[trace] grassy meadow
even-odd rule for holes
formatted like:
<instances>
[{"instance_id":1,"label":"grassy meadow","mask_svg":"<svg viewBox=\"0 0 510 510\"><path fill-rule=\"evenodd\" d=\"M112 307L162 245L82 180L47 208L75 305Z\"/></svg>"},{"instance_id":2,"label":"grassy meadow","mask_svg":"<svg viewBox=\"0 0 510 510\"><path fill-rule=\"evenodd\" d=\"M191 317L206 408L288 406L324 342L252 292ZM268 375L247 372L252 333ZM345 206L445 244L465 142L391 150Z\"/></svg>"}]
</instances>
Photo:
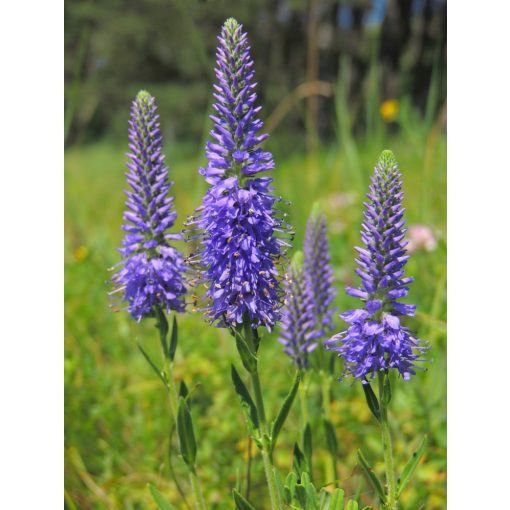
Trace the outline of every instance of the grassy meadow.
<instances>
[{"instance_id":1,"label":"grassy meadow","mask_svg":"<svg viewBox=\"0 0 510 510\"><path fill-rule=\"evenodd\" d=\"M176 436L171 437L164 389L136 347L137 340L159 361L159 340L152 320L137 324L126 312L115 313L108 307L109 269L118 262L125 185L124 168L126 145L105 141L66 149L65 158L65 488L65 500L67 509L156 509L146 485L152 481L178 510L192 504L182 463L176 452ZM306 222L314 201L320 201L328 218L330 243L338 293L335 304L341 312L357 302L343 293L343 286L354 282L354 246L358 244L363 201L371 172L383 148L393 149L403 174L407 223L429 225L439 242L433 251L418 250L408 263L407 273L415 277L408 300L417 304L418 312L410 326L431 343L430 364L408 383L398 381L390 408L397 472L401 470L425 433L430 438L427 453L401 500L401 510L437 510L446 508L446 139L443 127L436 124L430 128L403 128L392 136L381 129L377 135L322 147L314 155L305 154L303 141L293 144L293 150L279 150L277 139L270 138L265 147L275 152L276 168L273 174L276 193L292 203L286 208L295 231L294 250L302 246ZM244 418L230 379L230 363L239 364L235 345L227 331L209 327L198 312L178 316L180 333L175 372L178 380L184 380L192 392L191 405L199 447L197 464L209 509L233 508L231 492L239 476L244 479L249 446ZM360 447L381 476L384 468L378 428L367 407L360 385L347 380L332 385L332 416L338 440L340 486L363 505L375 504L374 492L357 466L356 451ZM179 216L176 229L199 203L207 186L197 170L202 163L203 143L199 140L184 155L165 147ZM268 415L274 416L291 385L294 371L274 333L264 333L260 354L260 368ZM291 470L293 445L300 437L300 412L297 400L282 432L275 459L283 477ZM267 508L263 464L254 445L252 449L251 501L258 509ZM325 439L320 435L313 446L314 474L319 484L330 477ZM317 379L308 380L311 422L320 423L320 389ZM188 504L177 491L172 475L178 476ZM169 441L174 450L171 467L168 461ZM188 253L189 247L182 243L179 248ZM338 330L344 325L337 319Z\"/></svg>"}]
</instances>

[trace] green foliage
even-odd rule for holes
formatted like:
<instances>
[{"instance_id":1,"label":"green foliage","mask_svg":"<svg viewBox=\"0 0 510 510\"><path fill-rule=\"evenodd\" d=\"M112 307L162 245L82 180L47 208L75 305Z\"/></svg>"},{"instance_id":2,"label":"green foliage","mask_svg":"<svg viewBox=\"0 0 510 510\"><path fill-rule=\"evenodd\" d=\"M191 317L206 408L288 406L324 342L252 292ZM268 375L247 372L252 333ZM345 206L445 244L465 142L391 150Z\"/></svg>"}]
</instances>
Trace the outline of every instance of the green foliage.
<instances>
[{"instance_id":1,"label":"green foliage","mask_svg":"<svg viewBox=\"0 0 510 510\"><path fill-rule=\"evenodd\" d=\"M125 142L118 146L105 143L67 149L65 156L65 469L66 506L80 509L115 510L156 508L146 483L153 483L176 509L186 508L168 469L168 447L174 452L174 471L187 494L187 469L178 457L178 434L168 443L170 416L164 403L167 390L158 379L161 350L153 319L137 323L124 312L114 313L109 309L107 280L112 276L108 269L118 262L123 204ZM383 147L391 147L397 155L403 175L408 224L427 223L438 238L438 247L432 251L417 251L408 263L409 273L417 279L411 286L411 297L418 306L417 316L408 324L421 338L430 339L432 363L409 382L397 381L390 409L397 474L402 473L413 446L427 433L428 439L426 462L420 464L400 496L399 510L443 510L446 505L446 375L445 224L446 145L443 133L427 133L409 116L409 130L379 143L357 137L356 142L363 180ZM178 317L179 344L173 366L177 388L184 379L190 384L186 402L192 403L194 431L199 448L197 469L211 510L233 508L232 491L239 471L245 496L248 449L245 423L230 381L231 364L239 359L234 339L227 330L212 328L189 306L189 312ZM315 162L295 150L276 160L275 189L294 205L284 208L296 232L294 248L301 247L311 203L319 201L328 219L330 244L338 294L335 304L340 312L354 307L357 301L345 295L342 286L353 283L353 246L359 243L361 204L366 190L356 179L344 149L337 145L320 149ZM339 358L336 363L331 390L331 424L337 440L338 484L352 500L360 489L359 508L370 505L378 509L378 497L353 452L361 448L377 473L383 473L378 428L366 403L362 386L338 380L342 367ZM277 341L278 329L263 336L259 366L268 418L277 416L296 375ZM166 146L180 222L198 205L205 187L196 158L188 159ZM308 390L310 423L313 439L313 478L316 488L335 479L330 469L331 438L325 430L321 413L319 378L311 377ZM291 405L279 434L273 457L281 473L289 472L294 442L302 442L299 407ZM257 509L269 508L262 463L252 444L250 503ZM137 341L156 364L152 368L137 349ZM202 154L202 141L193 141L193 154ZM195 248L178 243L178 248L187 254ZM270 137L267 148L274 149L280 142ZM336 318L337 330L345 325Z\"/></svg>"},{"instance_id":2,"label":"green foliage","mask_svg":"<svg viewBox=\"0 0 510 510\"><path fill-rule=\"evenodd\" d=\"M377 398L370 384L371 383L367 383L362 385L362 386L367 404L374 417L379 421L380 419L380 414L379 403Z\"/></svg>"},{"instance_id":3,"label":"green foliage","mask_svg":"<svg viewBox=\"0 0 510 510\"><path fill-rule=\"evenodd\" d=\"M427 436L425 436L422 441L418 449L413 454L407 463L403 470L401 475L398 480L397 491L397 498L399 498L414 472L424 454L426 450L427 442Z\"/></svg>"},{"instance_id":4,"label":"green foliage","mask_svg":"<svg viewBox=\"0 0 510 510\"><path fill-rule=\"evenodd\" d=\"M242 380L234 366L235 365L231 365L231 377L236 392L240 400L243 409L247 418L249 425L255 429L259 429L259 421L257 409L255 404L246 386Z\"/></svg>"},{"instance_id":5,"label":"green foliage","mask_svg":"<svg viewBox=\"0 0 510 510\"><path fill-rule=\"evenodd\" d=\"M255 510L255 509L238 491L234 489L233 492L233 496L235 504L237 510Z\"/></svg>"},{"instance_id":6,"label":"green foliage","mask_svg":"<svg viewBox=\"0 0 510 510\"><path fill-rule=\"evenodd\" d=\"M376 475L361 451L362 450L357 451L358 460L360 464L378 496L380 503L384 506L386 502L386 495L382 483Z\"/></svg>"},{"instance_id":7,"label":"green foliage","mask_svg":"<svg viewBox=\"0 0 510 510\"><path fill-rule=\"evenodd\" d=\"M183 397L179 397L179 406L177 418L177 430L179 438L180 451L183 459L188 467L192 470L194 470L196 460L197 448L192 419L190 409Z\"/></svg>"},{"instance_id":8,"label":"green foliage","mask_svg":"<svg viewBox=\"0 0 510 510\"><path fill-rule=\"evenodd\" d=\"M298 371L296 374L293 385L287 396L286 396L284 400L281 408L275 420L272 425L271 432L271 445L270 452L274 451L280 431L284 424L290 411L293 402L294 402L301 380L301 373Z\"/></svg>"},{"instance_id":9,"label":"green foliage","mask_svg":"<svg viewBox=\"0 0 510 510\"><path fill-rule=\"evenodd\" d=\"M158 490L154 484L150 483L148 485L151 494L154 501L157 505L159 510L175 510L175 509L164 497Z\"/></svg>"}]
</instances>

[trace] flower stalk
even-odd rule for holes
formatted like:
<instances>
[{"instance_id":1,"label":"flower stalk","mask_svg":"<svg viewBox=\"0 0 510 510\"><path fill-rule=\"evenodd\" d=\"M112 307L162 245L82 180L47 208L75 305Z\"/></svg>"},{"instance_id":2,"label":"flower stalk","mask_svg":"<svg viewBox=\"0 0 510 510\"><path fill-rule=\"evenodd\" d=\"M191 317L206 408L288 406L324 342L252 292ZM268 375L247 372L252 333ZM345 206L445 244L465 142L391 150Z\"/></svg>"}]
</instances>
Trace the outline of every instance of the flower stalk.
<instances>
[{"instance_id":1,"label":"flower stalk","mask_svg":"<svg viewBox=\"0 0 510 510\"><path fill-rule=\"evenodd\" d=\"M177 426L177 420L179 405L179 397L173 374L173 360L169 350L169 346L167 342L168 330L168 321L164 311L157 307L156 312L156 327L159 331L163 363L163 377L167 390L168 399L172 421L172 426ZM190 484L197 510L206 510L202 489L195 469L187 465ZM173 326L176 327L176 322Z\"/></svg>"},{"instance_id":2,"label":"flower stalk","mask_svg":"<svg viewBox=\"0 0 510 510\"><path fill-rule=\"evenodd\" d=\"M388 418L388 406L391 395L389 375L383 372L379 372L378 376L379 392L379 403L380 417L379 422L381 430L382 442L386 474L387 490L387 510L397 510L397 489L393 457L391 436Z\"/></svg>"},{"instance_id":3,"label":"flower stalk","mask_svg":"<svg viewBox=\"0 0 510 510\"><path fill-rule=\"evenodd\" d=\"M261 451L266 479L272 508L274 510L280 510L283 508L277 483L273 459L271 454L270 433L266 418L262 389L258 369L258 364L256 364L255 369L250 372L258 415L261 431ZM244 328L246 339L251 350L256 354L258 349L258 340L257 333L248 326Z\"/></svg>"}]
</instances>

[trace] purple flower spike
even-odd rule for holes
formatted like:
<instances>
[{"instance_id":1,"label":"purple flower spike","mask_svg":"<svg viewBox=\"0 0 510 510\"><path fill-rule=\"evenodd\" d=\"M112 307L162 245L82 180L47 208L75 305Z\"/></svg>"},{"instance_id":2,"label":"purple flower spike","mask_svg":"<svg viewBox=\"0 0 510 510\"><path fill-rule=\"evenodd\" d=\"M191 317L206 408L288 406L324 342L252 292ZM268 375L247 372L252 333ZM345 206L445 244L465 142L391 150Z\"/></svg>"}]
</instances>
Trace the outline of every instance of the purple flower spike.
<instances>
[{"instance_id":1,"label":"purple flower spike","mask_svg":"<svg viewBox=\"0 0 510 510\"><path fill-rule=\"evenodd\" d=\"M127 197L126 204L127 209L123 217L126 222L122 228L126 233L120 251L122 255L121 269L116 273L112 280L116 287L114 293L121 292L123 302L127 303L127 310L137 320L154 315L155 306L167 311L184 311L184 295L186 291L183 281L183 275L185 268L183 257L169 242L180 238L180 234L169 233L168 229L172 227L177 215L173 208L173 197L167 195L172 184L168 179L168 172L162 152L162 139L158 115L154 98L147 91L140 91L133 103L129 123L129 144L127 181L132 190L126 192Z\"/></svg>"},{"instance_id":2,"label":"purple flower spike","mask_svg":"<svg viewBox=\"0 0 510 510\"><path fill-rule=\"evenodd\" d=\"M327 236L327 222L323 213L315 206L307 224L304 246L304 274L310 288L314 306L314 315L316 319L316 326L319 331L321 336L325 336L334 329L333 316L335 309L332 305L336 292L333 286L334 278L330 257L329 244Z\"/></svg>"},{"instance_id":3,"label":"purple flower spike","mask_svg":"<svg viewBox=\"0 0 510 510\"><path fill-rule=\"evenodd\" d=\"M327 343L328 347L339 352L345 359L347 373L365 381L368 374L374 379L376 372L396 368L402 377L407 380L415 373L415 362L424 361L420 356L429 348L401 324L401 316L414 316L415 306L398 302L400 298L407 296L412 278L404 276L404 267L408 259L406 248L402 201L401 178L396 160L392 152L387 150L382 153L373 175L365 209L361 235L365 248L356 248L358 255L356 273L362 278L359 289L347 288L347 294L362 299L364 308L351 310L339 315L350 327L332 337Z\"/></svg>"},{"instance_id":4,"label":"purple flower spike","mask_svg":"<svg viewBox=\"0 0 510 510\"><path fill-rule=\"evenodd\" d=\"M282 314L281 332L278 340L284 347L284 352L289 355L297 366L304 369L308 367L308 356L318 345L317 340L322 333L316 327L315 304L311 287L308 283L303 272L303 252L297 252L294 256L287 275L286 284L285 302Z\"/></svg>"},{"instance_id":5,"label":"purple flower spike","mask_svg":"<svg viewBox=\"0 0 510 510\"><path fill-rule=\"evenodd\" d=\"M271 152L263 151L258 145L268 136L260 133L262 122L257 118L260 108L255 105L256 98L253 65L249 52L247 37L239 23L230 17L223 26L217 50L216 74L217 82L214 86L215 112L211 117L214 124L211 134L212 139L206 146L207 167L199 170L211 186L205 196L202 205L188 223L201 231L201 249L189 262L201 264L201 278L206 281L208 305L205 311L211 321L221 326L235 326L248 321L253 328L263 325L271 329L278 320L282 297L275 263L283 255L288 244L281 235L289 233L288 225L276 215L275 203L279 200L272 194L272 178L258 175L274 168Z\"/></svg>"}]
</instances>

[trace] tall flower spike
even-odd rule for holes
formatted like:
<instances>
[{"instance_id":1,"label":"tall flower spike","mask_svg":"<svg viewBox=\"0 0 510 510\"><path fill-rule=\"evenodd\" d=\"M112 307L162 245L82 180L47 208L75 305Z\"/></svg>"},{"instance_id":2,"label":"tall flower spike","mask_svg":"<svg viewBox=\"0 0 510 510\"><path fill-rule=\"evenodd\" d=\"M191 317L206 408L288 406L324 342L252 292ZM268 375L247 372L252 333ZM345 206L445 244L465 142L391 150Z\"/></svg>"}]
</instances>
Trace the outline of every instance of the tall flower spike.
<instances>
[{"instance_id":1,"label":"tall flower spike","mask_svg":"<svg viewBox=\"0 0 510 510\"><path fill-rule=\"evenodd\" d=\"M315 307L311 288L303 274L303 252L297 252L293 258L287 274L286 284L285 302L282 313L281 331L278 340L284 347L284 352L289 355L298 367L306 369L308 365L308 355L318 346L317 339L322 333L316 327L316 318L314 312Z\"/></svg>"},{"instance_id":2,"label":"tall flower spike","mask_svg":"<svg viewBox=\"0 0 510 510\"><path fill-rule=\"evenodd\" d=\"M184 310L184 295L186 291L183 280L185 268L183 257L169 242L181 238L180 234L171 233L167 231L172 227L177 215L173 208L173 197L167 195L172 184L168 179L168 170L164 162L159 119L154 98L147 91L140 91L132 105L129 123L129 148L126 178L131 190L126 192L127 197L126 204L127 210L122 217L126 222L122 228L126 233L120 251L123 258L120 269L111 280L116 286L114 293L120 292L130 314L137 320L154 314L155 307L159 307L167 312L175 310L180 312Z\"/></svg>"},{"instance_id":3,"label":"tall flower spike","mask_svg":"<svg viewBox=\"0 0 510 510\"><path fill-rule=\"evenodd\" d=\"M208 286L206 312L210 320L221 326L234 326L248 320L253 329L264 324L270 330L278 320L281 295L275 263L284 253L287 243L282 235L289 232L288 226L276 213L275 203L279 200L272 194L272 178L258 174L273 169L274 165L271 153L263 151L258 145L268 136L259 132L263 124L257 117L261 107L254 106L256 98L253 65L249 52L247 37L239 23L230 17L223 26L217 50L216 74L217 82L214 86L214 113L211 117L214 124L211 134L212 140L206 145L207 167L199 170L211 186L204 198L195 218L191 218L188 224L197 227L202 233L200 251L191 259L191 263L198 262L202 268L202 276Z\"/></svg>"},{"instance_id":4,"label":"tall flower spike","mask_svg":"<svg viewBox=\"0 0 510 510\"><path fill-rule=\"evenodd\" d=\"M404 276L404 267L409 257L406 252L405 233L402 202L401 175L392 152L385 150L381 155L372 177L365 209L361 235L365 248L356 247L358 253L356 273L362 278L360 288L345 288L348 295L362 299L363 308L349 310L339 316L350 325L348 329L332 337L327 343L330 348L339 352L345 359L347 372L365 382L367 374L374 378L377 372L395 368L406 381L415 371L415 362L424 360L420 357L428 348L405 327L401 323L401 317L414 315L415 305L400 303L399 299L408 295L408 285L414 278Z\"/></svg>"},{"instance_id":5,"label":"tall flower spike","mask_svg":"<svg viewBox=\"0 0 510 510\"><path fill-rule=\"evenodd\" d=\"M333 286L334 279L330 256L329 245L327 234L327 219L316 204L313 209L307 224L304 246L304 275L310 288L314 306L314 315L316 319L316 326L321 336L325 336L334 329L333 316L335 309L332 305L336 292Z\"/></svg>"}]
</instances>

